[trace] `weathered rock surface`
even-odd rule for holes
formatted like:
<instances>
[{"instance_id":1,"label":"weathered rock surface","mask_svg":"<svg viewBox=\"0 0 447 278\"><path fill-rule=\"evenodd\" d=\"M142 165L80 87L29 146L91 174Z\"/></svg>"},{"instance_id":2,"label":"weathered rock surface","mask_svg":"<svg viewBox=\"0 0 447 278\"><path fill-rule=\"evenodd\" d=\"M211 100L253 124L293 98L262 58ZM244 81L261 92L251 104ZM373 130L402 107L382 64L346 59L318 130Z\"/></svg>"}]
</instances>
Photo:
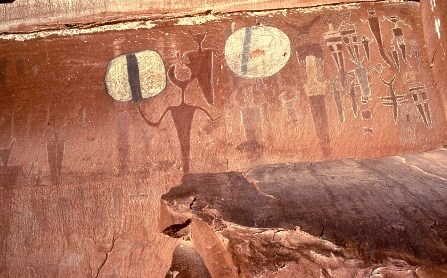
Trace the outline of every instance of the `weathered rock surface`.
<instances>
[{"instance_id":1,"label":"weathered rock surface","mask_svg":"<svg viewBox=\"0 0 447 278\"><path fill-rule=\"evenodd\" d=\"M175 248L173 254L173 258L171 266L165 278L211 278L210 274L204 263L202 258L195 248L191 241L180 241Z\"/></svg>"},{"instance_id":2,"label":"weathered rock surface","mask_svg":"<svg viewBox=\"0 0 447 278\"><path fill-rule=\"evenodd\" d=\"M184 181L209 180L210 186L234 179L239 190L225 197L249 198L256 193L256 206L246 200L225 200L225 205L240 206L240 210L219 222L208 209L202 220L173 212L165 206L162 213L179 219L162 218L167 236L159 233L158 226L160 196L179 183L183 174L240 171L266 164L385 156L436 149L447 144L444 50L447 45L445 34L445 4L439 0L409 1L312 0L292 1L205 1L213 10L201 1L155 1L165 9L156 11L152 0L131 1L32 0L0 5L0 30L25 33L0 34L0 277L164 277L168 272L191 276L198 264L190 261L190 257L198 258L192 249L176 249L172 266L171 261L177 237L188 241L191 231L200 231L200 240L194 236L189 241L199 251L210 274L223 277L238 276L236 262L247 276L264 267L268 275L290 277L292 273L305 277L334 274L343 267L316 266L312 256L319 254L345 258L340 265L371 273L373 267L388 266L385 270L402 268L420 273L424 264L442 262L443 245L429 239L402 244L397 234L402 224L398 223L394 233L380 227L393 221L381 205L393 203L376 201L365 205L370 210L345 218L337 218L328 212L343 214L352 207L342 199L356 182L343 181L344 187L330 196L321 187L322 181L312 178L313 171L328 184L321 167L333 164L317 164L298 175L307 187L291 186L290 194L260 185L260 190L277 198L290 197L281 205L268 195L259 195L240 173L187 176ZM372 224L377 233L388 234L393 241L389 249L411 254L413 248L420 255L387 262L388 253L356 243L376 235L369 228ZM443 158L430 157L426 168L423 156L418 156L418 167L438 176L444 176ZM270 260L273 239L285 237L291 242L277 253L290 259ZM394 202L407 208L419 203L398 190ZM443 204L440 196L439 203L429 204L437 210L399 211L403 215L440 213ZM248 267L233 258L246 258L254 247L266 249L253 256L253 266ZM242 246L228 251L228 243L206 223L222 226L232 246ZM282 10L276 8L344 2L349 4ZM372 181L367 190L349 197L363 200L378 185ZM422 225L400 233L434 234ZM426 246L440 249L431 253L419 263ZM251 242L253 232L263 241L247 247L244 242ZM381 223L377 217L363 217L372 211L389 222ZM295 230L289 219L299 220L302 231ZM312 252L303 251L303 239L309 240ZM194 14L207 11L203 16L182 17L184 11ZM348 229L354 216L359 233ZM443 239L441 220L433 227ZM182 14L159 18L164 11ZM371 238L378 247L391 244ZM246 9L274 9L269 11L242 12ZM293 199L299 197L302 203L295 210ZM372 264L357 267L354 263L368 261ZM347 161L345 171L352 172L351 161ZM201 196L192 207L203 206ZM415 191L425 196L425 185ZM302 254L291 252L296 246L300 246ZM330 208L318 204L332 204L338 201L337 206ZM258 210L264 204L269 204L269 211ZM373 172L363 177L376 179ZM244 174L256 180L252 172ZM187 213L192 198L186 202ZM241 12L212 13L236 10ZM272 215L281 208L282 214ZM26 23L45 23L31 26ZM272 272L278 266L282 271Z\"/></svg>"},{"instance_id":3,"label":"weathered rock surface","mask_svg":"<svg viewBox=\"0 0 447 278\"><path fill-rule=\"evenodd\" d=\"M142 19L174 17L181 15L188 15L217 13L246 10L250 11L257 10L302 7L343 3L362 2L373 2L378 0L302 0L298 1L290 0L275 1L267 0L186 0L179 1L163 0L131 0L124 2L116 0L71 1L67 0L54 0L44 4L37 0L23 1L5 0L0 3L10 3L0 10L0 32L29 31L58 28L84 27L109 24L115 22L128 21L134 19Z\"/></svg>"},{"instance_id":4,"label":"weathered rock surface","mask_svg":"<svg viewBox=\"0 0 447 278\"><path fill-rule=\"evenodd\" d=\"M191 174L184 176L182 183L162 196L162 212L161 227L165 233L191 239L204 260L213 277L293 277L354 277L447 277L447 165L447 150L443 149L433 152L377 159L332 161L313 163L296 163L260 166L245 172ZM220 251L209 252L210 247Z\"/></svg>"}]
</instances>

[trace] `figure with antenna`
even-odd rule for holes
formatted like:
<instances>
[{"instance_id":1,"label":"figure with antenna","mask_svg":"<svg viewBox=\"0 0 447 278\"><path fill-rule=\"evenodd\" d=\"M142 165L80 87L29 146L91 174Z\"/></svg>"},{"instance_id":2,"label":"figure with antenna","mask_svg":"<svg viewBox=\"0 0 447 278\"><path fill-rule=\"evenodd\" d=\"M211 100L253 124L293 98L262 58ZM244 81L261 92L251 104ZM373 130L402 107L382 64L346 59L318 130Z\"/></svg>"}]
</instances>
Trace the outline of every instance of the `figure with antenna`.
<instances>
[{"instance_id":1,"label":"figure with antenna","mask_svg":"<svg viewBox=\"0 0 447 278\"><path fill-rule=\"evenodd\" d=\"M319 22L322 16L320 15L319 15L315 17L307 23L305 24L299 25L289 22L285 21L285 24L296 31L298 36L301 35L309 35L310 30Z\"/></svg>"},{"instance_id":2,"label":"figure with antenna","mask_svg":"<svg viewBox=\"0 0 447 278\"><path fill-rule=\"evenodd\" d=\"M394 77L389 81L384 80L381 76L380 78L381 82L386 85L388 86L390 92L390 96L385 97L381 97L382 103L383 105L387 106L391 106L393 110L393 117L395 125L397 123L398 111L398 106L401 104L406 102L405 95L397 95L395 91L395 87L396 75L394 75Z\"/></svg>"},{"instance_id":3,"label":"figure with antenna","mask_svg":"<svg viewBox=\"0 0 447 278\"><path fill-rule=\"evenodd\" d=\"M350 55L353 59L359 59L360 57L360 51L359 47L361 43L358 38L358 36L355 24L351 23L347 23L343 22L339 29L340 29L340 33L342 37L342 39Z\"/></svg>"},{"instance_id":4,"label":"figure with antenna","mask_svg":"<svg viewBox=\"0 0 447 278\"><path fill-rule=\"evenodd\" d=\"M176 77L175 70L175 65L172 65L168 70L168 77L175 86L181 90L181 100L180 104L168 107L157 122L153 122L147 118L139 105L138 109L141 115L147 124L154 127L158 127L161 123L167 113L170 112L172 118L176 129L180 145L182 160L182 168L185 173L188 173L190 169L190 152L191 146L190 142L191 138L191 130L192 124L196 111L201 111L206 115L209 120L213 122L217 120L221 117L213 118L207 110L199 106L188 104L185 100L185 91L190 82L191 82L194 75L192 74L188 80L180 80Z\"/></svg>"},{"instance_id":5,"label":"figure with antenna","mask_svg":"<svg viewBox=\"0 0 447 278\"><path fill-rule=\"evenodd\" d=\"M189 84L196 80L203 96L209 105L214 105L213 61L215 52L211 49L203 49L203 42L206 36L206 31L198 34L190 33L194 42L198 45L197 49L186 52L181 56L177 53L178 62L189 70L189 76L185 81L177 78L175 65L172 65L166 74L164 63L159 53L153 50L149 50L123 55L116 57L109 63L105 79L108 94L115 100L120 101L126 101L139 102L145 99L154 97L160 94L166 87L166 75L174 85L181 90L181 100L179 104L168 107L157 122L152 122L144 113L140 106L136 106L140 114L146 123L151 126L158 127L169 111L172 116L180 144L183 169L185 173L189 172L191 126L196 111L199 110L206 114L209 120L214 121L219 118L213 119L207 110L201 107L186 103L185 96L185 91ZM63 158L59 154L59 150L62 146L55 133L55 140L50 142L48 146L49 156L51 152L55 162ZM52 166L54 168L53 172L57 175L60 167L57 163ZM142 76L140 72L142 68L146 75Z\"/></svg>"},{"instance_id":6,"label":"figure with antenna","mask_svg":"<svg viewBox=\"0 0 447 278\"><path fill-rule=\"evenodd\" d=\"M343 39L340 30L334 30L333 24L331 22L329 25L329 31L324 34L325 39L331 55L335 64L340 75L340 81L344 87L346 83L346 73L344 56L343 51Z\"/></svg>"},{"instance_id":7,"label":"figure with antenna","mask_svg":"<svg viewBox=\"0 0 447 278\"><path fill-rule=\"evenodd\" d=\"M196 34L190 33L194 42L198 45L198 49L190 51L184 53L179 61L184 66L188 67L191 73L190 83L196 79L200 88L201 89L206 101L211 105L214 105L214 71L213 73L215 53L213 49L203 49L203 42L206 36L206 31L202 33Z\"/></svg>"},{"instance_id":8,"label":"figure with antenna","mask_svg":"<svg viewBox=\"0 0 447 278\"><path fill-rule=\"evenodd\" d=\"M371 73L375 71L380 74L384 70L380 63L376 66L369 70L362 64L365 58L360 59L350 59L355 66L356 67L347 73L355 78L354 85L360 88L361 96L361 100L363 104L368 103L371 99L372 91L371 93L370 77ZM351 86L352 89L352 83Z\"/></svg>"}]
</instances>

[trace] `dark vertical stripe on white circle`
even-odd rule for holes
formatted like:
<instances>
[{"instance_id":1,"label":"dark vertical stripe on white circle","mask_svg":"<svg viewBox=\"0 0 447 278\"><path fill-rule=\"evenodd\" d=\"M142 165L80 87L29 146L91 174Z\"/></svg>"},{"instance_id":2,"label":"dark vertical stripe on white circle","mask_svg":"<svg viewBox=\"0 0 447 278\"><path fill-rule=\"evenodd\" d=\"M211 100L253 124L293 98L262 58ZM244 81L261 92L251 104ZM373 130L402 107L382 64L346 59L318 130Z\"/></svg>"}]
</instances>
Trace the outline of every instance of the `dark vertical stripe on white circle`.
<instances>
[{"instance_id":1,"label":"dark vertical stripe on white circle","mask_svg":"<svg viewBox=\"0 0 447 278\"><path fill-rule=\"evenodd\" d=\"M136 54L129 54L125 56L127 60L128 80L132 94L132 98L134 101L138 101L142 99L139 68L138 65L138 61L135 55Z\"/></svg>"}]
</instances>

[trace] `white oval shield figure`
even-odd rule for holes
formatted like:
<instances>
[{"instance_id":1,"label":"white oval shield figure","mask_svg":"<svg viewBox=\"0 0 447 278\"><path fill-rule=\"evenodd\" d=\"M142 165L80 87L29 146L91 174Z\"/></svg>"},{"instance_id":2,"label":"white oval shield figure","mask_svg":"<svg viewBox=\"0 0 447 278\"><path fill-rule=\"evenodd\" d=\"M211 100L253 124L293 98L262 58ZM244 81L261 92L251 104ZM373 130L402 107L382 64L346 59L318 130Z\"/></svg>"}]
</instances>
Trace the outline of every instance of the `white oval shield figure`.
<instances>
[{"instance_id":1,"label":"white oval shield figure","mask_svg":"<svg viewBox=\"0 0 447 278\"><path fill-rule=\"evenodd\" d=\"M157 95L165 89L166 85L166 70L162 58L158 52L150 50L132 53L119 56L110 61L107 70L105 81L108 93L114 100L123 101L138 101L145 98L149 98Z\"/></svg>"},{"instance_id":2,"label":"white oval shield figure","mask_svg":"<svg viewBox=\"0 0 447 278\"><path fill-rule=\"evenodd\" d=\"M250 26L238 30L228 37L225 46L225 58L230 69L236 74L242 77L251 78L259 78L272 76L277 73L285 66L289 59L291 54L291 49L289 37L283 32L275 27L267 26Z\"/></svg>"}]
</instances>

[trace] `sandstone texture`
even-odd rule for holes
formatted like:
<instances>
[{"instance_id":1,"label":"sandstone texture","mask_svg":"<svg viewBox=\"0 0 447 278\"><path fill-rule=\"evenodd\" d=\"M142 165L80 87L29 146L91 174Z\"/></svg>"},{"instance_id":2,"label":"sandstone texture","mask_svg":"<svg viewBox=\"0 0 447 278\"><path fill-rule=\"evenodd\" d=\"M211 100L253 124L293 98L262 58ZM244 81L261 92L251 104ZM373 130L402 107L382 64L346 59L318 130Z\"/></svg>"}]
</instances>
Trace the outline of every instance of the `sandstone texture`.
<instances>
[{"instance_id":1,"label":"sandstone texture","mask_svg":"<svg viewBox=\"0 0 447 278\"><path fill-rule=\"evenodd\" d=\"M18 1L0 7L0 277L232 277L236 276L297 277L387 277L387 273L424 277L442 277L445 272L445 148L447 137L445 58L445 2L438 1L239 1L206 1L212 8L197 2L162 1L171 14L151 1Z\"/></svg>"},{"instance_id":2,"label":"sandstone texture","mask_svg":"<svg viewBox=\"0 0 447 278\"><path fill-rule=\"evenodd\" d=\"M192 174L184 176L181 184L162 196L162 211L161 228L165 234L191 242L197 249L213 277L447 277L447 213L445 199L447 192L447 151L445 149L426 153L377 159L331 161L315 163L301 163L280 164L256 167L246 172L235 172Z\"/></svg>"}]
</instances>

